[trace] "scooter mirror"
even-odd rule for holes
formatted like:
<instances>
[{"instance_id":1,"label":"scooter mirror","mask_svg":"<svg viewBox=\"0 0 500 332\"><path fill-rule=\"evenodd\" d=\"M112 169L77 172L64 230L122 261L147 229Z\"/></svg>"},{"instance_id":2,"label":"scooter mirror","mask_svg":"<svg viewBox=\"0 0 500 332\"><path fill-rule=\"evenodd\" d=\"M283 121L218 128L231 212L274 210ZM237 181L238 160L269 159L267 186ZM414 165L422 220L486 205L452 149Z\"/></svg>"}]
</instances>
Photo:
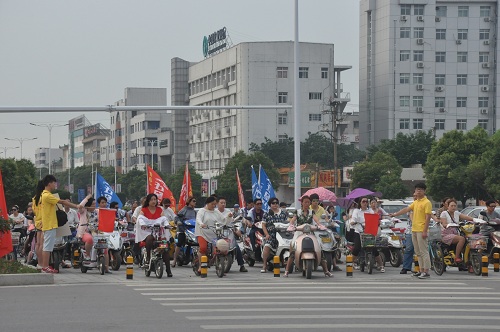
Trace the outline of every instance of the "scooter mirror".
<instances>
[{"instance_id":1,"label":"scooter mirror","mask_svg":"<svg viewBox=\"0 0 500 332\"><path fill-rule=\"evenodd\" d=\"M486 217L487 215L485 211L481 211L480 214L481 215Z\"/></svg>"}]
</instances>

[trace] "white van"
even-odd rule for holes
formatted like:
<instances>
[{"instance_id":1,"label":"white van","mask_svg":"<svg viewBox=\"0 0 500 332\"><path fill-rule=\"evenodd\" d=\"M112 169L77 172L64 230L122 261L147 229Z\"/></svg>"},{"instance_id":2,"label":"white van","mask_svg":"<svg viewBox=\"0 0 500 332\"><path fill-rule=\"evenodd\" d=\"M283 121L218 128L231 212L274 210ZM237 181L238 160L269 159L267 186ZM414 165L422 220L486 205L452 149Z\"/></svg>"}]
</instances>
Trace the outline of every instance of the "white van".
<instances>
[{"instance_id":1,"label":"white van","mask_svg":"<svg viewBox=\"0 0 500 332\"><path fill-rule=\"evenodd\" d=\"M381 200L380 208L381 206L388 214L397 212L404 208L410 205L400 200ZM408 214L404 214L397 217L399 219L403 222L408 222L409 218Z\"/></svg>"}]
</instances>

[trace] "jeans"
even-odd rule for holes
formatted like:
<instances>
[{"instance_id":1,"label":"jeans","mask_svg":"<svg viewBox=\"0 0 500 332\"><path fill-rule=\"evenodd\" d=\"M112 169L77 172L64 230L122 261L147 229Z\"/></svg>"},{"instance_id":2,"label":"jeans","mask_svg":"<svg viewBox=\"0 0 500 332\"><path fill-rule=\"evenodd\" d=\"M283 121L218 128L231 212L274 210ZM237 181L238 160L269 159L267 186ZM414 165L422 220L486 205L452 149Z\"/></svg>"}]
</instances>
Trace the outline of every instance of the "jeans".
<instances>
[{"instance_id":1,"label":"jeans","mask_svg":"<svg viewBox=\"0 0 500 332\"><path fill-rule=\"evenodd\" d=\"M412 234L405 234L406 244L403 260L403 268L407 270L411 271L413 262L414 250L412 239Z\"/></svg>"},{"instance_id":2,"label":"jeans","mask_svg":"<svg viewBox=\"0 0 500 332\"><path fill-rule=\"evenodd\" d=\"M240 249L239 245L236 245L236 259L239 267L244 265L244 261L242 255L241 249Z\"/></svg>"}]
</instances>

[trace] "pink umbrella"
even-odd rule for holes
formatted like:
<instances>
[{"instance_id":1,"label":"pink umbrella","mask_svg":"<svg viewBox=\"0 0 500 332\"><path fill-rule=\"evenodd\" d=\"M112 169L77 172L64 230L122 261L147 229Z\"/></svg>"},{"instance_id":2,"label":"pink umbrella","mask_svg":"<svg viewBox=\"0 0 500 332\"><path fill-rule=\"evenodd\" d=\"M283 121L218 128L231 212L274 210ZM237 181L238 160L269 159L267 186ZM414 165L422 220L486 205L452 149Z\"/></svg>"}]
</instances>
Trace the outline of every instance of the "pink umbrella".
<instances>
[{"instance_id":1,"label":"pink umbrella","mask_svg":"<svg viewBox=\"0 0 500 332\"><path fill-rule=\"evenodd\" d=\"M311 189L306 192L303 196L307 195L308 197L312 194L318 194L320 200L323 201L335 202L336 200L336 195L331 191L323 187L319 187L317 188Z\"/></svg>"}]
</instances>

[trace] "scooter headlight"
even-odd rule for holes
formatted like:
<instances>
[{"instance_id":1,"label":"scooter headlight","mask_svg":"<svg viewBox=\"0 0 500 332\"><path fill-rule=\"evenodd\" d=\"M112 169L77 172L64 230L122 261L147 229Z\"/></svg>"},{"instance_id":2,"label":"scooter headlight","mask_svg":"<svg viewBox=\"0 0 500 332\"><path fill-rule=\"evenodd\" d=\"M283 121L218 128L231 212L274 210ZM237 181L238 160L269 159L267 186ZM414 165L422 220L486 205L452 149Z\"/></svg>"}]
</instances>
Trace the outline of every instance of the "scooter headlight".
<instances>
[{"instance_id":1,"label":"scooter headlight","mask_svg":"<svg viewBox=\"0 0 500 332\"><path fill-rule=\"evenodd\" d=\"M303 228L303 233L309 233L311 232L311 228L310 225L305 225Z\"/></svg>"}]
</instances>

